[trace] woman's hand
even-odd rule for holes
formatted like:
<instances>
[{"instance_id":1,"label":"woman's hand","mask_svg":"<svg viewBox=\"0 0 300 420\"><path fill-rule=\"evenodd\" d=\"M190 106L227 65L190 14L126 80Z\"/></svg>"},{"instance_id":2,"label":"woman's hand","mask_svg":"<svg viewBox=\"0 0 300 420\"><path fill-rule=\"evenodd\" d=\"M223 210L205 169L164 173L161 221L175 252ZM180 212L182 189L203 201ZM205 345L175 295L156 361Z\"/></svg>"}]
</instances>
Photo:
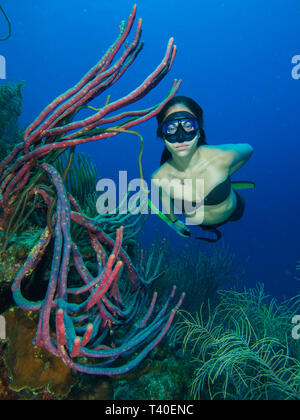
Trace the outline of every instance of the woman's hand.
<instances>
[{"instance_id":1,"label":"woman's hand","mask_svg":"<svg viewBox=\"0 0 300 420\"><path fill-rule=\"evenodd\" d=\"M184 223L179 220L177 220L172 223L172 225L173 229L180 235L186 237L192 236L191 235L190 231Z\"/></svg>"},{"instance_id":2,"label":"woman's hand","mask_svg":"<svg viewBox=\"0 0 300 420\"><path fill-rule=\"evenodd\" d=\"M223 152L222 157L222 163L225 164L226 168L229 168L230 174L231 175L243 166L250 158L253 152L253 148L248 144L228 144L217 146Z\"/></svg>"}]
</instances>

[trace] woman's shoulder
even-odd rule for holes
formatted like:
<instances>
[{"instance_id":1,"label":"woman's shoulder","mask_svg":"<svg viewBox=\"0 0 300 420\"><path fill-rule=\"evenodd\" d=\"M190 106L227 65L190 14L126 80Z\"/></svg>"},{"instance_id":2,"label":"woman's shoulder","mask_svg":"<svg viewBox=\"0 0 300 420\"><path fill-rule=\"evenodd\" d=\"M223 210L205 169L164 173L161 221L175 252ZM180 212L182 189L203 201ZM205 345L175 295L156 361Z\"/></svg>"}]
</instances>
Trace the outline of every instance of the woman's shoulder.
<instances>
[{"instance_id":1,"label":"woman's shoulder","mask_svg":"<svg viewBox=\"0 0 300 420\"><path fill-rule=\"evenodd\" d=\"M203 157L209 158L214 157L212 158L222 157L224 160L224 156L231 153L235 150L235 145L231 144L221 144L219 145L205 145L201 146L201 153Z\"/></svg>"},{"instance_id":2,"label":"woman's shoulder","mask_svg":"<svg viewBox=\"0 0 300 420\"><path fill-rule=\"evenodd\" d=\"M222 144L218 145L205 145L201 146L200 157L201 155L202 161L203 160L211 164L216 168L225 168L229 166L230 164L230 153L228 153L228 145Z\"/></svg>"},{"instance_id":3,"label":"woman's shoulder","mask_svg":"<svg viewBox=\"0 0 300 420\"><path fill-rule=\"evenodd\" d=\"M216 158L218 155L223 153L224 151L223 146L225 145L202 145L200 148L199 152L201 157L207 159Z\"/></svg>"},{"instance_id":4,"label":"woman's shoulder","mask_svg":"<svg viewBox=\"0 0 300 420\"><path fill-rule=\"evenodd\" d=\"M213 153L213 152L217 151L225 153L234 151L241 148L242 147L246 147L251 148L251 146L249 144L245 143L225 143L227 144L213 145L205 145L201 146L201 148L209 153Z\"/></svg>"},{"instance_id":5,"label":"woman's shoulder","mask_svg":"<svg viewBox=\"0 0 300 420\"><path fill-rule=\"evenodd\" d=\"M202 145L201 148L202 153L203 151L208 154L212 154L218 151L220 152L220 151L224 150L225 144L222 144L218 145Z\"/></svg>"},{"instance_id":6,"label":"woman's shoulder","mask_svg":"<svg viewBox=\"0 0 300 420\"><path fill-rule=\"evenodd\" d=\"M229 168L241 161L247 161L250 157L253 151L253 149L249 144L245 143L231 143L229 144L222 144L215 146L204 146L203 155L207 158L211 158L215 165L224 168Z\"/></svg>"},{"instance_id":7,"label":"woman's shoulder","mask_svg":"<svg viewBox=\"0 0 300 420\"><path fill-rule=\"evenodd\" d=\"M170 171L170 164L167 162L166 162L153 173L151 179L154 183L163 179L164 178L168 177L168 175Z\"/></svg>"}]
</instances>

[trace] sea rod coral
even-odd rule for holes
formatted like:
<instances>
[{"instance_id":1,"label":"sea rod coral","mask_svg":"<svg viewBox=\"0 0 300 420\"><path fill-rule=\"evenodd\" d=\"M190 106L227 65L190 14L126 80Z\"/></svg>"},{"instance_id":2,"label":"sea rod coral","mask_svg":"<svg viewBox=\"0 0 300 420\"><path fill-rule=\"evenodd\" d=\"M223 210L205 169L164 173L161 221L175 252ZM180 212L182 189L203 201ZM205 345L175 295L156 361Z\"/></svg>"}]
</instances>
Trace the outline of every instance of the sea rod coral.
<instances>
[{"instance_id":1,"label":"sea rod coral","mask_svg":"<svg viewBox=\"0 0 300 420\"><path fill-rule=\"evenodd\" d=\"M47 106L25 132L24 139L0 165L0 226L5 233L4 247L9 246L11 231L21 224L20 215L26 219L35 211L43 211L45 223L39 239L16 276L12 286L13 299L21 308L39 312L39 319L34 344L43 347L63 360L67 366L78 371L91 374L108 375L121 374L135 367L160 341L166 334L183 299L183 293L170 311L169 306L175 294L175 286L171 291L166 303L156 310L157 293L152 298L149 309L145 309L150 285L137 271L122 245L123 227L109 235L104 232L99 221L84 214L73 196L65 190L64 180L53 164L58 157L69 148L88 142L105 139L119 134L157 114L178 89L180 81L175 80L167 97L159 104L148 109L109 114L137 101L143 97L162 80L169 70L175 57L176 49L171 38L161 64L146 78L142 84L126 96L112 102L106 101L103 107L84 119L74 119L82 108L91 108L86 105L117 81L133 62L142 48L140 19L132 42L126 41L134 22L136 11L135 5L127 22L122 22L119 36L103 57L75 86L64 93ZM32 300L24 293L26 282L43 257L49 254L53 256L48 286L44 299L39 301ZM94 276L86 266L78 245L72 239L70 232L71 224L77 224L84 228L97 261L97 272ZM71 261L81 282L75 286L69 279ZM124 43L125 49L119 58L115 57Z\"/></svg>"}]
</instances>

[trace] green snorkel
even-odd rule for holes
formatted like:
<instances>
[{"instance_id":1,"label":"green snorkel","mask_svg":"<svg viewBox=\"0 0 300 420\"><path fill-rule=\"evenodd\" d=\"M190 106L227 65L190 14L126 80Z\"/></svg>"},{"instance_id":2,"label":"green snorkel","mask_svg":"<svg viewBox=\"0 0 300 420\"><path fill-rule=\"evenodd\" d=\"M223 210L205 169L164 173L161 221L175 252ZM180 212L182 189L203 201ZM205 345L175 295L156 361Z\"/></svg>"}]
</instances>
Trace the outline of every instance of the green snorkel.
<instances>
[{"instance_id":1,"label":"green snorkel","mask_svg":"<svg viewBox=\"0 0 300 420\"><path fill-rule=\"evenodd\" d=\"M2 13L4 17L7 22L8 26L8 34L4 37L0 38L0 41L3 41L8 39L11 35L11 23L2 6L0 4L0 10Z\"/></svg>"}]
</instances>

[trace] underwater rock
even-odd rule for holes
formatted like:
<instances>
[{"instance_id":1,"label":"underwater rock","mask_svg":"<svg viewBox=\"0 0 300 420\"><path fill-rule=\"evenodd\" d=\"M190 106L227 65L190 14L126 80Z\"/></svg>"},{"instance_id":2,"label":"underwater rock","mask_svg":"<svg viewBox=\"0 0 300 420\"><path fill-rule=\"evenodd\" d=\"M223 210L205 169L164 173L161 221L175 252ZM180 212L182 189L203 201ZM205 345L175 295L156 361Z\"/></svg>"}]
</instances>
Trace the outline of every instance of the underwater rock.
<instances>
[{"instance_id":1,"label":"underwater rock","mask_svg":"<svg viewBox=\"0 0 300 420\"><path fill-rule=\"evenodd\" d=\"M8 388L9 383L8 372L3 361L3 354L5 346L5 343L0 343L0 400L17 400L18 398L18 394L12 391Z\"/></svg>"},{"instance_id":2,"label":"underwater rock","mask_svg":"<svg viewBox=\"0 0 300 420\"><path fill-rule=\"evenodd\" d=\"M37 392L42 389L54 395L58 398L65 398L74 384L75 379L71 371L62 361L45 350L32 344L34 338L37 325L37 318L36 314L30 311L25 312L17 308L13 308L4 314L6 320L8 345L4 353L4 358L5 364L10 373L10 380L9 389L17 392L27 388L33 392Z\"/></svg>"},{"instance_id":3,"label":"underwater rock","mask_svg":"<svg viewBox=\"0 0 300 420\"><path fill-rule=\"evenodd\" d=\"M140 368L120 377L112 377L113 381L119 381L114 386L114 400L182 400L187 397L192 373L191 366L189 360L185 359L181 351L180 354L170 350L169 345L164 345L156 349L153 356L153 360L146 359Z\"/></svg>"},{"instance_id":4,"label":"underwater rock","mask_svg":"<svg viewBox=\"0 0 300 420\"><path fill-rule=\"evenodd\" d=\"M0 314L8 309L13 305L13 300L11 290L11 284L27 257L29 250L26 246L20 243L14 242L8 249L4 251L0 251ZM3 241L3 233L0 237L0 250L2 249Z\"/></svg>"},{"instance_id":5,"label":"underwater rock","mask_svg":"<svg viewBox=\"0 0 300 420\"><path fill-rule=\"evenodd\" d=\"M7 310L13 303L13 299L11 289L11 284L8 282L3 281L2 283L0 280L0 314Z\"/></svg>"},{"instance_id":6,"label":"underwater rock","mask_svg":"<svg viewBox=\"0 0 300 420\"><path fill-rule=\"evenodd\" d=\"M112 381L110 377L100 377L96 376L94 377L83 375L84 380L79 382L75 387L68 399L71 400L86 400L91 401L96 400L100 401L101 400L113 400L113 386Z\"/></svg>"},{"instance_id":7,"label":"underwater rock","mask_svg":"<svg viewBox=\"0 0 300 420\"><path fill-rule=\"evenodd\" d=\"M12 236L9 241L9 245L4 251L5 235L0 226L0 283L6 283L10 284L14 279L27 258L37 239L40 234L39 227L31 226L26 230ZM1 307L0 310L1 313Z\"/></svg>"}]
</instances>

